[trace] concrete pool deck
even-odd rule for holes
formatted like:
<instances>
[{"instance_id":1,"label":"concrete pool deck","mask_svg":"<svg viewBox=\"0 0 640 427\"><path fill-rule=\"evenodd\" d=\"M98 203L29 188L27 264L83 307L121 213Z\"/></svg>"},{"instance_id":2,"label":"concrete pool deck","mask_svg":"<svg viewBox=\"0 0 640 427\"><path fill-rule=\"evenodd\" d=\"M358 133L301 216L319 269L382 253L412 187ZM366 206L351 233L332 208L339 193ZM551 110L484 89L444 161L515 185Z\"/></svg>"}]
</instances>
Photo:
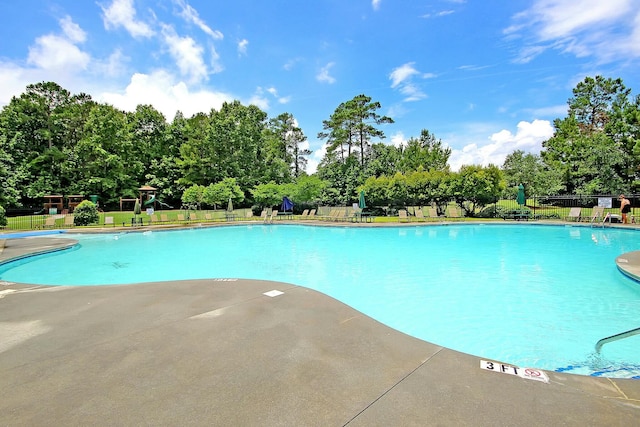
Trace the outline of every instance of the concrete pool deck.
<instances>
[{"instance_id":1,"label":"concrete pool deck","mask_svg":"<svg viewBox=\"0 0 640 427\"><path fill-rule=\"evenodd\" d=\"M622 426L635 425L640 417L640 382L548 372L548 384L480 368L481 359L419 340L398 332L321 293L291 284L241 279L214 279L113 286L52 287L0 282L0 425L316 425L321 426L458 425L593 425ZM7 239L0 255L0 261L68 245L68 240L60 237ZM272 297L263 294L273 290L283 293Z\"/></svg>"}]
</instances>

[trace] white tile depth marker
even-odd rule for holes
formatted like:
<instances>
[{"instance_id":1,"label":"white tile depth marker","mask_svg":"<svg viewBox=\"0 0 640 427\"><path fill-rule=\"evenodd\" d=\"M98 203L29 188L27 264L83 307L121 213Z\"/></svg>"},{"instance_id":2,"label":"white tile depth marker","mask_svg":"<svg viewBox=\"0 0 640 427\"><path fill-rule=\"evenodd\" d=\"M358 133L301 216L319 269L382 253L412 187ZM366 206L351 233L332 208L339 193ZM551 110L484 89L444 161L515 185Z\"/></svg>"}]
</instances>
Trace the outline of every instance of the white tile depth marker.
<instances>
[{"instance_id":1,"label":"white tile depth marker","mask_svg":"<svg viewBox=\"0 0 640 427\"><path fill-rule=\"evenodd\" d=\"M275 297L283 294L285 292L283 292L276 290L273 290L263 293L263 295L271 297Z\"/></svg>"}]
</instances>

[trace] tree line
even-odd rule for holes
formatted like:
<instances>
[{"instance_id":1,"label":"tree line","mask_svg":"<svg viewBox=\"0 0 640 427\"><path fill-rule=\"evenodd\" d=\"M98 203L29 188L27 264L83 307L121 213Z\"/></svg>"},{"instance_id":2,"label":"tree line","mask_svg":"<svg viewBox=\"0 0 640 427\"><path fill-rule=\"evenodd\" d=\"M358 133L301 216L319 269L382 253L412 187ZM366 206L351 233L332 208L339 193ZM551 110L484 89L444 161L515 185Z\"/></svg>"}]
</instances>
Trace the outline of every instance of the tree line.
<instances>
[{"instance_id":1,"label":"tree line","mask_svg":"<svg viewBox=\"0 0 640 427\"><path fill-rule=\"evenodd\" d=\"M171 123L151 105L139 105L134 112L125 112L107 104L96 102L88 94L72 94L52 81L32 84L0 110L0 205L11 208L39 206L45 194L71 194L98 195L103 205L114 208L121 197L134 198L141 185L150 185L159 189L159 198L171 205L220 206L230 199L238 206L274 206L286 195L300 205L349 205L357 200L359 191L364 189L371 204L382 206L431 205L442 206L454 201L472 214L501 197L514 198L517 184L524 184L529 195L576 194L609 194L637 191L640 162L640 96L633 97L621 80L599 76L586 78L574 88L565 117L554 120L555 132L538 155L514 150L501 166L465 166L453 173L447 164L452 150L425 128L400 147L384 144L384 125L394 120L378 113L382 105L362 93L340 104L324 122L318 138L326 142L327 151L313 176L304 172L311 151L304 148L307 137L290 112L271 117L254 105L244 106L238 101L224 103L221 108L187 118L178 110Z\"/></svg>"}]
</instances>

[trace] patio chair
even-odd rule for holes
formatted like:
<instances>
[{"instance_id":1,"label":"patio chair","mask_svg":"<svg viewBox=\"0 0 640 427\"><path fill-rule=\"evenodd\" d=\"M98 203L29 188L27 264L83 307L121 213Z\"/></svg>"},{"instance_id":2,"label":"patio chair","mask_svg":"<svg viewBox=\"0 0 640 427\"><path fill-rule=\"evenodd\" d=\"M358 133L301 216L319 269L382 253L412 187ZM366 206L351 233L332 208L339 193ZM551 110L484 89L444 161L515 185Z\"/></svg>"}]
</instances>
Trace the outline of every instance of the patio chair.
<instances>
[{"instance_id":1,"label":"patio chair","mask_svg":"<svg viewBox=\"0 0 640 427\"><path fill-rule=\"evenodd\" d=\"M184 214L177 214L177 220L180 222L185 222L185 219Z\"/></svg>"},{"instance_id":2,"label":"patio chair","mask_svg":"<svg viewBox=\"0 0 640 427\"><path fill-rule=\"evenodd\" d=\"M581 208L579 207L572 207L567 217L566 218L567 221L574 221L579 222L581 219Z\"/></svg>"},{"instance_id":3,"label":"patio chair","mask_svg":"<svg viewBox=\"0 0 640 427\"><path fill-rule=\"evenodd\" d=\"M74 216L72 215L66 215L64 218L64 226L67 227L72 227L75 225L74 222Z\"/></svg>"},{"instance_id":4,"label":"patio chair","mask_svg":"<svg viewBox=\"0 0 640 427\"><path fill-rule=\"evenodd\" d=\"M278 214L278 210L272 210L272 211L269 217L269 223L273 223L274 218L277 218Z\"/></svg>"},{"instance_id":5,"label":"patio chair","mask_svg":"<svg viewBox=\"0 0 640 427\"><path fill-rule=\"evenodd\" d=\"M312 209L309 211L308 218L315 218L316 213L316 209Z\"/></svg>"},{"instance_id":6,"label":"patio chair","mask_svg":"<svg viewBox=\"0 0 640 427\"><path fill-rule=\"evenodd\" d=\"M415 214L416 220L423 222L421 221L426 221L426 219L422 210L423 209L417 209L415 210Z\"/></svg>"},{"instance_id":7,"label":"patio chair","mask_svg":"<svg viewBox=\"0 0 640 427\"><path fill-rule=\"evenodd\" d=\"M458 219L462 217L459 208L454 206L450 206L446 211L446 212L445 216L448 218L453 219Z\"/></svg>"},{"instance_id":8,"label":"patio chair","mask_svg":"<svg viewBox=\"0 0 640 427\"><path fill-rule=\"evenodd\" d=\"M158 218L156 214L151 214L149 220L150 224L156 223L159 222Z\"/></svg>"},{"instance_id":9,"label":"patio chair","mask_svg":"<svg viewBox=\"0 0 640 427\"><path fill-rule=\"evenodd\" d=\"M439 220L442 218L438 215L437 209L432 207L427 209L428 214L430 219L434 219Z\"/></svg>"},{"instance_id":10,"label":"patio chair","mask_svg":"<svg viewBox=\"0 0 640 427\"><path fill-rule=\"evenodd\" d=\"M398 221L401 222L409 222L410 220L408 216L407 212L405 209L401 209L399 210L398 211Z\"/></svg>"},{"instance_id":11,"label":"patio chair","mask_svg":"<svg viewBox=\"0 0 640 427\"><path fill-rule=\"evenodd\" d=\"M105 216L104 219L104 225L111 225L115 227L114 218L113 216Z\"/></svg>"},{"instance_id":12,"label":"patio chair","mask_svg":"<svg viewBox=\"0 0 640 427\"><path fill-rule=\"evenodd\" d=\"M56 217L54 216L51 216L47 217L43 226L45 228L54 228L56 224Z\"/></svg>"},{"instance_id":13,"label":"patio chair","mask_svg":"<svg viewBox=\"0 0 640 427\"><path fill-rule=\"evenodd\" d=\"M168 222L169 220L167 214L161 214L160 217L160 221L163 222Z\"/></svg>"},{"instance_id":14,"label":"patio chair","mask_svg":"<svg viewBox=\"0 0 640 427\"><path fill-rule=\"evenodd\" d=\"M308 217L309 210L307 209L306 209L302 212L301 219L304 219Z\"/></svg>"}]
</instances>

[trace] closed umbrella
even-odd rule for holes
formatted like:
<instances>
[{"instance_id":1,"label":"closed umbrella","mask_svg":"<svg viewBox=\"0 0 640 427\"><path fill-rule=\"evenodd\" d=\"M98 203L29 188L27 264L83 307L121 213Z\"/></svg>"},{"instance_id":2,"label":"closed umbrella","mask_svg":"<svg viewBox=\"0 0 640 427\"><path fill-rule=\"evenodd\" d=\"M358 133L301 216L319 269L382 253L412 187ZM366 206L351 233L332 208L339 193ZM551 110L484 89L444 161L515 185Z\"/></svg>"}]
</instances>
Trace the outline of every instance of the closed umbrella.
<instances>
[{"instance_id":1,"label":"closed umbrella","mask_svg":"<svg viewBox=\"0 0 640 427\"><path fill-rule=\"evenodd\" d=\"M526 204L525 190L523 185L521 183L518 187L517 199L516 197L516 199L518 204L521 205L521 206Z\"/></svg>"},{"instance_id":2,"label":"closed umbrella","mask_svg":"<svg viewBox=\"0 0 640 427\"><path fill-rule=\"evenodd\" d=\"M232 199L230 196L228 203L227 211L229 212L233 212L233 206Z\"/></svg>"},{"instance_id":3,"label":"closed umbrella","mask_svg":"<svg viewBox=\"0 0 640 427\"><path fill-rule=\"evenodd\" d=\"M358 205L361 210L364 210L366 207L365 197L365 193L364 190L362 190L359 195L359 203Z\"/></svg>"}]
</instances>

